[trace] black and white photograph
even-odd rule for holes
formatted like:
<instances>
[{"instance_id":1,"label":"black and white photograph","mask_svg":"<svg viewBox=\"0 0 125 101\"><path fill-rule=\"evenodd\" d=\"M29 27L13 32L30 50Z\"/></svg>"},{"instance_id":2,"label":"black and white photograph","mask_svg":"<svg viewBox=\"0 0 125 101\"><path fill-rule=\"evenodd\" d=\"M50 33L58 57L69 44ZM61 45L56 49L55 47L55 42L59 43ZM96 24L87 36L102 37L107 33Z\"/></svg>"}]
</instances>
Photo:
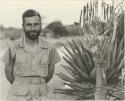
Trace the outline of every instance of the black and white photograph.
<instances>
[{"instance_id":1,"label":"black and white photograph","mask_svg":"<svg viewBox=\"0 0 125 101\"><path fill-rule=\"evenodd\" d=\"M79 100L84 101L90 101L104 100L108 101L117 100L125 100L125 56L124 57L125 51L124 45L125 37L125 25L124 27L125 19L125 0L0 0L0 101L56 101L54 100L61 101L65 100L68 101L75 101Z\"/></svg>"}]
</instances>

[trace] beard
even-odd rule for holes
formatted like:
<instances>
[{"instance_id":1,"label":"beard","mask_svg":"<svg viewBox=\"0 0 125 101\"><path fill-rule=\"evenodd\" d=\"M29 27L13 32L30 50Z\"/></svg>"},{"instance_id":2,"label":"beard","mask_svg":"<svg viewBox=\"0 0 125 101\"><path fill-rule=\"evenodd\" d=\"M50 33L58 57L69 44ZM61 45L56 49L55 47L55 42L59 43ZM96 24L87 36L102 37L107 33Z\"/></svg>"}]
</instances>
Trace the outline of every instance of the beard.
<instances>
[{"instance_id":1,"label":"beard","mask_svg":"<svg viewBox=\"0 0 125 101\"><path fill-rule=\"evenodd\" d=\"M31 40L35 40L38 39L39 35L40 37L41 29L38 31L35 30L29 31L24 30L26 37Z\"/></svg>"}]
</instances>

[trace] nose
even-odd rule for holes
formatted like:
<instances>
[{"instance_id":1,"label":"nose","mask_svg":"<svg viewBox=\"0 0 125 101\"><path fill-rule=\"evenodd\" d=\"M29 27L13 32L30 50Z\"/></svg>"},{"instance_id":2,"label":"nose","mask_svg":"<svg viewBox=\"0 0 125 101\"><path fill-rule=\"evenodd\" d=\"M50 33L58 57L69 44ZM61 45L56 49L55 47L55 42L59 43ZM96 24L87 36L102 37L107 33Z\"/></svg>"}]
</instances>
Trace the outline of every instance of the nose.
<instances>
[{"instance_id":1,"label":"nose","mask_svg":"<svg viewBox=\"0 0 125 101\"><path fill-rule=\"evenodd\" d=\"M35 27L33 23L32 28L32 30L35 30Z\"/></svg>"}]
</instances>

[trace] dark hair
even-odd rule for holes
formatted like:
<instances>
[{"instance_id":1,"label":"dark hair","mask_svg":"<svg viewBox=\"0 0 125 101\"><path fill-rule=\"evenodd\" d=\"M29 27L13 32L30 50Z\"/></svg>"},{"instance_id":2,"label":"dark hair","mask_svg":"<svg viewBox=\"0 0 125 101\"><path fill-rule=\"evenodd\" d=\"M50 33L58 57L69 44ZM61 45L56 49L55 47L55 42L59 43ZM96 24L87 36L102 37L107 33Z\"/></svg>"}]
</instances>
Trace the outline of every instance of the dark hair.
<instances>
[{"instance_id":1,"label":"dark hair","mask_svg":"<svg viewBox=\"0 0 125 101\"><path fill-rule=\"evenodd\" d=\"M39 12L36 11L32 9L29 9L25 11L22 16L22 17L24 23L24 19L25 17L29 17L38 16L40 19L41 22L41 17L39 13Z\"/></svg>"}]
</instances>

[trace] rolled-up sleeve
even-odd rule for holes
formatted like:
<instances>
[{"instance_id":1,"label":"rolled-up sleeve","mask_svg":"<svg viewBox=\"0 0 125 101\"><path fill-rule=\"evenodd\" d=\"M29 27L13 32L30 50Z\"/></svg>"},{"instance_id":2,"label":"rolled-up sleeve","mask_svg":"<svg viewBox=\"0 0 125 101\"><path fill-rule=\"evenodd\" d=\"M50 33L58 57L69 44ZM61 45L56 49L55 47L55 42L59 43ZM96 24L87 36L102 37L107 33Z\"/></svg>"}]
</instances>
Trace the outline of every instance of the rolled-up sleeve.
<instances>
[{"instance_id":1,"label":"rolled-up sleeve","mask_svg":"<svg viewBox=\"0 0 125 101\"><path fill-rule=\"evenodd\" d=\"M56 49L57 48L52 48L50 51L49 57L50 55L49 60L50 65L54 65L60 61L61 59Z\"/></svg>"},{"instance_id":2,"label":"rolled-up sleeve","mask_svg":"<svg viewBox=\"0 0 125 101\"><path fill-rule=\"evenodd\" d=\"M9 57L10 59L9 52L9 47L8 47L3 54L1 58L1 61L5 64L9 64Z\"/></svg>"},{"instance_id":3,"label":"rolled-up sleeve","mask_svg":"<svg viewBox=\"0 0 125 101\"><path fill-rule=\"evenodd\" d=\"M15 49L14 45L11 43L7 48L3 54L1 58L1 61L5 63L5 64L9 64L14 60L12 59L16 59L15 58L16 53L14 52L16 52Z\"/></svg>"}]
</instances>

